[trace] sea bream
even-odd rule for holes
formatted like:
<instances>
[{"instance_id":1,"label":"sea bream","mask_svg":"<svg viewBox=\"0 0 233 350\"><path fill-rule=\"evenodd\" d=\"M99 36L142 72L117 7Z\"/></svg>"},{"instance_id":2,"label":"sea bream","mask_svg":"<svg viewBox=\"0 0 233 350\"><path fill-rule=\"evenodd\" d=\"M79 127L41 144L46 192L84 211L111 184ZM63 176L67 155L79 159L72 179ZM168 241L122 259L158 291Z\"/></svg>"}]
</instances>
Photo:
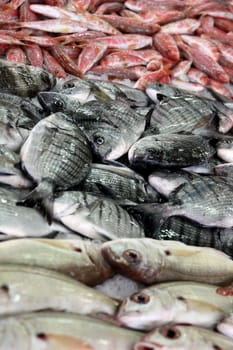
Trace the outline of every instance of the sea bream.
<instances>
[{"instance_id":1,"label":"sea bream","mask_svg":"<svg viewBox=\"0 0 233 350\"><path fill-rule=\"evenodd\" d=\"M37 123L31 131L29 136L21 149L20 154L23 168L38 185L30 195L25 200L42 200L51 197L56 187L67 188L79 183L87 175L92 159L91 149L88 141L84 135L71 118L62 113L55 113Z\"/></svg>"},{"instance_id":2,"label":"sea bream","mask_svg":"<svg viewBox=\"0 0 233 350\"><path fill-rule=\"evenodd\" d=\"M16 350L28 349L39 350L51 350L50 344L55 342L55 346L52 350L60 350L59 345L60 343L67 347L60 349L65 350L83 349L81 350L131 350L136 342L142 337L143 333L124 329L90 317L61 312L41 312L37 313L31 313L23 314L12 317L8 317L0 320L0 349L4 350L12 348ZM73 348L69 346L69 339L73 339Z\"/></svg>"},{"instance_id":3,"label":"sea bream","mask_svg":"<svg viewBox=\"0 0 233 350\"><path fill-rule=\"evenodd\" d=\"M92 286L99 284L112 277L114 274L112 267L106 262L101 253L101 244L91 241L85 241L77 239L69 239L65 240L53 239L33 239L23 238L21 239L14 239L0 243L0 264L6 264L23 265L42 268L57 271L73 278L87 285Z\"/></svg>"},{"instance_id":4,"label":"sea bream","mask_svg":"<svg viewBox=\"0 0 233 350\"><path fill-rule=\"evenodd\" d=\"M111 266L118 272L137 281L150 285L156 282L173 281L181 280L201 282L219 284L233 281L233 262L228 255L212 248L188 246L183 243L170 240L164 241L145 238L139 239L120 239L104 243L101 250L104 257Z\"/></svg>"},{"instance_id":5,"label":"sea bream","mask_svg":"<svg viewBox=\"0 0 233 350\"><path fill-rule=\"evenodd\" d=\"M125 210L112 200L107 198L96 196L85 192L77 191L66 191L64 192L56 193L54 200L53 213L53 218L61 222L70 229L90 239L94 239L102 241L123 237L144 237L144 233L143 229L135 219Z\"/></svg>"},{"instance_id":6,"label":"sea bream","mask_svg":"<svg viewBox=\"0 0 233 350\"><path fill-rule=\"evenodd\" d=\"M107 195L109 190L109 197L113 197L115 199L127 199L133 202L157 202L159 198L158 194L145 180L141 175L135 172L131 169L127 167L93 163L91 166L90 171L82 184L80 185L82 190L96 194L103 194Z\"/></svg>"},{"instance_id":7,"label":"sea bream","mask_svg":"<svg viewBox=\"0 0 233 350\"><path fill-rule=\"evenodd\" d=\"M0 313L2 316L24 312L53 309L53 310L70 312L89 315L96 315L100 313L111 315L115 314L118 302L106 296L100 292L83 284L72 278L57 272L42 268L19 265L5 264L0 267L0 296L1 302ZM49 297L52 291L53 297Z\"/></svg>"},{"instance_id":8,"label":"sea bream","mask_svg":"<svg viewBox=\"0 0 233 350\"><path fill-rule=\"evenodd\" d=\"M149 218L155 222L159 227L168 217L177 216L181 216L189 219L203 226L226 228L231 228L233 224L232 187L230 177L216 176L201 176L195 175L191 180L185 183L179 188L175 192L170 198L168 202L159 205L155 204L140 204L131 209L135 212L139 213L146 218Z\"/></svg>"},{"instance_id":9,"label":"sea bream","mask_svg":"<svg viewBox=\"0 0 233 350\"><path fill-rule=\"evenodd\" d=\"M139 342L134 346L134 350L145 350L143 349L152 350L194 350L198 349L205 350L232 350L233 346L233 341L229 338L219 334L218 333L204 328L185 325L168 325L161 328L158 328L148 334L143 336Z\"/></svg>"},{"instance_id":10,"label":"sea bream","mask_svg":"<svg viewBox=\"0 0 233 350\"><path fill-rule=\"evenodd\" d=\"M211 328L215 326L222 318L233 306L233 295L230 296L218 293L219 287L213 285L202 283L183 281L185 282L169 282L155 285L140 291L123 300L118 310L116 317L121 323L129 328L137 329L147 331L163 325L174 323L182 323Z\"/></svg>"},{"instance_id":11,"label":"sea bream","mask_svg":"<svg viewBox=\"0 0 233 350\"><path fill-rule=\"evenodd\" d=\"M39 91L48 90L52 88L55 84L55 77L49 74L46 70L28 65L12 62L2 59L0 61L0 73L1 77L0 88L2 92L11 93L19 96L26 97L32 97L36 95Z\"/></svg>"},{"instance_id":12,"label":"sea bream","mask_svg":"<svg viewBox=\"0 0 233 350\"><path fill-rule=\"evenodd\" d=\"M128 158L131 166L137 168L155 170L158 166L163 167L181 168L204 163L215 153L215 150L210 146L208 141L202 137L197 135L164 134L157 135L147 136L142 138L133 144L128 153Z\"/></svg>"}]
</instances>

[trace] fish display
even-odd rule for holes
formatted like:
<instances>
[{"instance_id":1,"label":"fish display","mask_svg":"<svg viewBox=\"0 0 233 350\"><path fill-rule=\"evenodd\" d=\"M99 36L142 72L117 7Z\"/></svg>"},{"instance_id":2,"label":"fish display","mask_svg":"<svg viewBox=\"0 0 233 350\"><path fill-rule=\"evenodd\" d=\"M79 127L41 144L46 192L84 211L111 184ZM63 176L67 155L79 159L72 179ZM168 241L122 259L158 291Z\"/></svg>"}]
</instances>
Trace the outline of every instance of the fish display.
<instances>
[{"instance_id":1,"label":"fish display","mask_svg":"<svg viewBox=\"0 0 233 350\"><path fill-rule=\"evenodd\" d=\"M0 349L57 350L133 350L168 349L179 350L232 350L233 274L233 188L232 183L233 145L233 47L233 1L205 0L70 0L8 0L0 0L0 300Z\"/></svg>"},{"instance_id":2,"label":"fish display","mask_svg":"<svg viewBox=\"0 0 233 350\"><path fill-rule=\"evenodd\" d=\"M169 325L157 329L144 336L134 347L135 350L141 350L145 348L151 348L155 350L160 349L167 350L174 349L178 349L182 350L200 348L204 350L219 349L228 350L232 349L233 344L232 339L217 333L216 332L199 327L181 325L169 326Z\"/></svg>"},{"instance_id":3,"label":"fish display","mask_svg":"<svg viewBox=\"0 0 233 350\"><path fill-rule=\"evenodd\" d=\"M168 282L149 287L138 292L123 300L117 312L117 318L121 323L130 328L147 331L163 325L174 323L186 323L198 326L213 328L232 307L233 300L230 295L218 294L218 286L210 285L203 283L185 282Z\"/></svg>"}]
</instances>

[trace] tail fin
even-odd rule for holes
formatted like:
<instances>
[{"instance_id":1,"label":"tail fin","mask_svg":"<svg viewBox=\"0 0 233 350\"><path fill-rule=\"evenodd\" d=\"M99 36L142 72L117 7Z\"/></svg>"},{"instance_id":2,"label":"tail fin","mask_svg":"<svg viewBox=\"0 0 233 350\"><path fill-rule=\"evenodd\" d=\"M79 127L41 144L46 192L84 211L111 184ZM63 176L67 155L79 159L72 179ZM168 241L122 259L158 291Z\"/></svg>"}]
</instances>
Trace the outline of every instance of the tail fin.
<instances>
[{"instance_id":1,"label":"tail fin","mask_svg":"<svg viewBox=\"0 0 233 350\"><path fill-rule=\"evenodd\" d=\"M38 207L44 216L46 216L48 222L51 226L52 221L53 209L53 190L54 186L53 185L49 180L43 179L35 189L34 189L27 195L24 198L17 202L17 205L29 206L30 207L34 206Z\"/></svg>"}]
</instances>

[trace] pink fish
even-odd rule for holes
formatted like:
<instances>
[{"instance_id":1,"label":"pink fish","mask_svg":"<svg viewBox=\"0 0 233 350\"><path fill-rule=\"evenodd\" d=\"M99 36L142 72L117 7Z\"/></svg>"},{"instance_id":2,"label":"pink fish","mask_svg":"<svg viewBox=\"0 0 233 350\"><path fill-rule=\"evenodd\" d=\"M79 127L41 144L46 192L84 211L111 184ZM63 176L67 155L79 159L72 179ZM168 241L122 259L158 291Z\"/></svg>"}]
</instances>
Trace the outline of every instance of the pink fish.
<instances>
[{"instance_id":1,"label":"pink fish","mask_svg":"<svg viewBox=\"0 0 233 350\"><path fill-rule=\"evenodd\" d=\"M20 22L19 25L20 27L45 31L53 33L62 33L66 34L71 33L81 33L87 31L87 27L86 25L81 23L77 23L77 21L75 21L67 19L54 19L50 20L33 21L29 22Z\"/></svg>"},{"instance_id":2,"label":"pink fish","mask_svg":"<svg viewBox=\"0 0 233 350\"><path fill-rule=\"evenodd\" d=\"M187 44L190 46L195 48L199 50L204 54L205 54L209 56L216 61L218 61L220 57L220 53L216 44L214 44L211 40L207 40L207 39L191 35L181 35L181 39Z\"/></svg>"},{"instance_id":3,"label":"pink fish","mask_svg":"<svg viewBox=\"0 0 233 350\"><path fill-rule=\"evenodd\" d=\"M39 45L33 44L29 45L25 45L24 50L28 59L28 60L30 63L32 65L36 67L42 67L43 65L43 54L41 49Z\"/></svg>"},{"instance_id":4,"label":"pink fish","mask_svg":"<svg viewBox=\"0 0 233 350\"><path fill-rule=\"evenodd\" d=\"M80 71L84 74L88 71L102 58L105 53L107 49L107 44L105 43L99 42L97 41L94 43L86 46L82 51L78 58L78 62L77 65Z\"/></svg>"},{"instance_id":5,"label":"pink fish","mask_svg":"<svg viewBox=\"0 0 233 350\"><path fill-rule=\"evenodd\" d=\"M137 56L130 53L129 54L127 50L123 50L121 51L113 52L102 59L101 64L102 66L118 68L124 68L141 65L146 65L146 61L143 59Z\"/></svg>"},{"instance_id":6,"label":"pink fish","mask_svg":"<svg viewBox=\"0 0 233 350\"><path fill-rule=\"evenodd\" d=\"M137 34L151 34L155 33L159 31L160 27L158 24L154 23L146 23L141 20L136 19L134 18L117 16L115 15L101 15L100 17L104 20L109 23L123 32Z\"/></svg>"},{"instance_id":7,"label":"pink fish","mask_svg":"<svg viewBox=\"0 0 233 350\"><path fill-rule=\"evenodd\" d=\"M200 84L204 86L207 86L209 79L207 75L201 71L197 69L192 67L188 72L187 75L190 82L192 82Z\"/></svg>"},{"instance_id":8,"label":"pink fish","mask_svg":"<svg viewBox=\"0 0 233 350\"><path fill-rule=\"evenodd\" d=\"M134 88L140 89L141 90L145 90L146 87L150 84L154 82L160 82L164 84L168 84L170 79L168 73L167 69L162 64L161 66L158 70L153 72L149 72L145 73L142 77L138 79L134 86Z\"/></svg>"},{"instance_id":9,"label":"pink fish","mask_svg":"<svg viewBox=\"0 0 233 350\"><path fill-rule=\"evenodd\" d=\"M61 65L59 63L47 50L43 49L42 51L43 53L44 65L47 70L52 74L58 78L62 78L65 79L67 75L66 75L65 71Z\"/></svg>"},{"instance_id":10,"label":"pink fish","mask_svg":"<svg viewBox=\"0 0 233 350\"><path fill-rule=\"evenodd\" d=\"M161 31L164 33L173 34L192 34L196 29L200 27L201 24L199 20L187 18L182 20L181 20L164 25L161 27Z\"/></svg>"},{"instance_id":11,"label":"pink fish","mask_svg":"<svg viewBox=\"0 0 233 350\"><path fill-rule=\"evenodd\" d=\"M187 60L183 60L178 63L177 64L171 71L170 73L172 78L181 79L179 80L187 81L189 80L187 76L187 74L189 71L192 64L192 61Z\"/></svg>"},{"instance_id":12,"label":"pink fish","mask_svg":"<svg viewBox=\"0 0 233 350\"><path fill-rule=\"evenodd\" d=\"M146 73L146 68L142 66L138 66L126 68L112 68L101 66L97 66L92 68L89 72L94 74L101 75L106 74L110 79L111 77L116 78L125 79L136 80L142 76Z\"/></svg>"},{"instance_id":13,"label":"pink fish","mask_svg":"<svg viewBox=\"0 0 233 350\"><path fill-rule=\"evenodd\" d=\"M109 13L112 13L112 11L117 11L117 12L123 9L123 4L119 2L111 2L107 3L104 3L99 6L95 12L95 15L101 15Z\"/></svg>"},{"instance_id":14,"label":"pink fish","mask_svg":"<svg viewBox=\"0 0 233 350\"><path fill-rule=\"evenodd\" d=\"M108 36L101 38L99 38L98 41L107 44L109 49L134 49L132 50L138 49L152 45L152 39L151 37L142 35L125 34L123 35ZM89 40L83 42L91 42L95 41L91 39Z\"/></svg>"},{"instance_id":15,"label":"pink fish","mask_svg":"<svg viewBox=\"0 0 233 350\"><path fill-rule=\"evenodd\" d=\"M75 61L70 58L63 49L62 46L53 46L50 50L53 56L64 69L67 73L80 77L83 77L83 75Z\"/></svg>"},{"instance_id":16,"label":"pink fish","mask_svg":"<svg viewBox=\"0 0 233 350\"><path fill-rule=\"evenodd\" d=\"M12 47L8 49L6 53L6 59L9 61L13 62L26 64L27 63L27 59L25 54L23 50L19 47Z\"/></svg>"},{"instance_id":17,"label":"pink fish","mask_svg":"<svg viewBox=\"0 0 233 350\"><path fill-rule=\"evenodd\" d=\"M229 89L224 85L218 81L213 79L209 79L208 86L213 90L219 94L229 99L233 98L232 97L232 95Z\"/></svg>"},{"instance_id":18,"label":"pink fish","mask_svg":"<svg viewBox=\"0 0 233 350\"><path fill-rule=\"evenodd\" d=\"M180 55L179 50L177 46L176 42L173 37L169 34L161 32L159 32L153 36L153 42L156 49L165 57L174 61L178 61L180 59Z\"/></svg>"}]
</instances>

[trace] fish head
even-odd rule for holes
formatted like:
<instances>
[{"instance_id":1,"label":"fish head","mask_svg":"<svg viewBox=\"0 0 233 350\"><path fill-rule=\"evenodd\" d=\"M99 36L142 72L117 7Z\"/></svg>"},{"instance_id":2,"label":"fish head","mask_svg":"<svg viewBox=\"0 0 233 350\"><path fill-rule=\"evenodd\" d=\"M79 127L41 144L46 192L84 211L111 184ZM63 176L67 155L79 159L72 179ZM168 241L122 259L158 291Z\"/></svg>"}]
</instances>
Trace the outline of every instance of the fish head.
<instances>
[{"instance_id":1,"label":"fish head","mask_svg":"<svg viewBox=\"0 0 233 350\"><path fill-rule=\"evenodd\" d=\"M166 290L152 290L151 288L147 288L135 293L123 300L118 310L116 317L118 321L122 324L130 328L147 331L159 326L165 325L171 321L175 310L172 310L172 305L169 294Z\"/></svg>"},{"instance_id":2,"label":"fish head","mask_svg":"<svg viewBox=\"0 0 233 350\"><path fill-rule=\"evenodd\" d=\"M136 168L143 169L152 169L156 166L162 165L166 165L166 152L165 141L164 143L160 141L156 141L150 136L146 136L135 143L129 150L128 154L128 158L130 165Z\"/></svg>"},{"instance_id":3,"label":"fish head","mask_svg":"<svg viewBox=\"0 0 233 350\"><path fill-rule=\"evenodd\" d=\"M67 109L67 104L66 95L61 94L56 92L52 92L48 91L49 92L40 92L38 95L38 99L43 108L45 108L48 112L52 113L59 112L65 112Z\"/></svg>"},{"instance_id":4,"label":"fish head","mask_svg":"<svg viewBox=\"0 0 233 350\"><path fill-rule=\"evenodd\" d=\"M163 263L163 255L160 250L155 251L151 251L149 247L145 247L144 243L139 239L132 239L126 239L116 240L109 242L104 243L101 249L101 252L106 261L120 273L125 276L137 281L144 283L153 283L156 279L161 270Z\"/></svg>"},{"instance_id":5,"label":"fish head","mask_svg":"<svg viewBox=\"0 0 233 350\"><path fill-rule=\"evenodd\" d=\"M113 127L105 126L105 127L93 130L92 132L88 132L87 135L90 142L91 142L92 148L97 157L103 160L114 160L119 158L126 153L129 147L120 130Z\"/></svg>"},{"instance_id":6,"label":"fish head","mask_svg":"<svg viewBox=\"0 0 233 350\"><path fill-rule=\"evenodd\" d=\"M40 91L46 90L50 90L52 88L56 85L56 79L53 75L49 73L45 70L38 69L37 80L38 78L38 84L40 88ZM33 67L34 69L36 68L34 67Z\"/></svg>"},{"instance_id":7,"label":"fish head","mask_svg":"<svg viewBox=\"0 0 233 350\"><path fill-rule=\"evenodd\" d=\"M205 347L195 347L197 342L196 340L195 342L189 331L191 327L187 326L171 325L166 325L166 326L158 328L151 332L147 334L140 340L134 345L134 350L182 350L191 349L189 350L196 349L205 349Z\"/></svg>"},{"instance_id":8,"label":"fish head","mask_svg":"<svg viewBox=\"0 0 233 350\"><path fill-rule=\"evenodd\" d=\"M151 84L146 88L146 94L150 97L152 101L157 102L161 100L165 97L172 97L176 95L176 89L170 86L157 82L155 82Z\"/></svg>"}]
</instances>

